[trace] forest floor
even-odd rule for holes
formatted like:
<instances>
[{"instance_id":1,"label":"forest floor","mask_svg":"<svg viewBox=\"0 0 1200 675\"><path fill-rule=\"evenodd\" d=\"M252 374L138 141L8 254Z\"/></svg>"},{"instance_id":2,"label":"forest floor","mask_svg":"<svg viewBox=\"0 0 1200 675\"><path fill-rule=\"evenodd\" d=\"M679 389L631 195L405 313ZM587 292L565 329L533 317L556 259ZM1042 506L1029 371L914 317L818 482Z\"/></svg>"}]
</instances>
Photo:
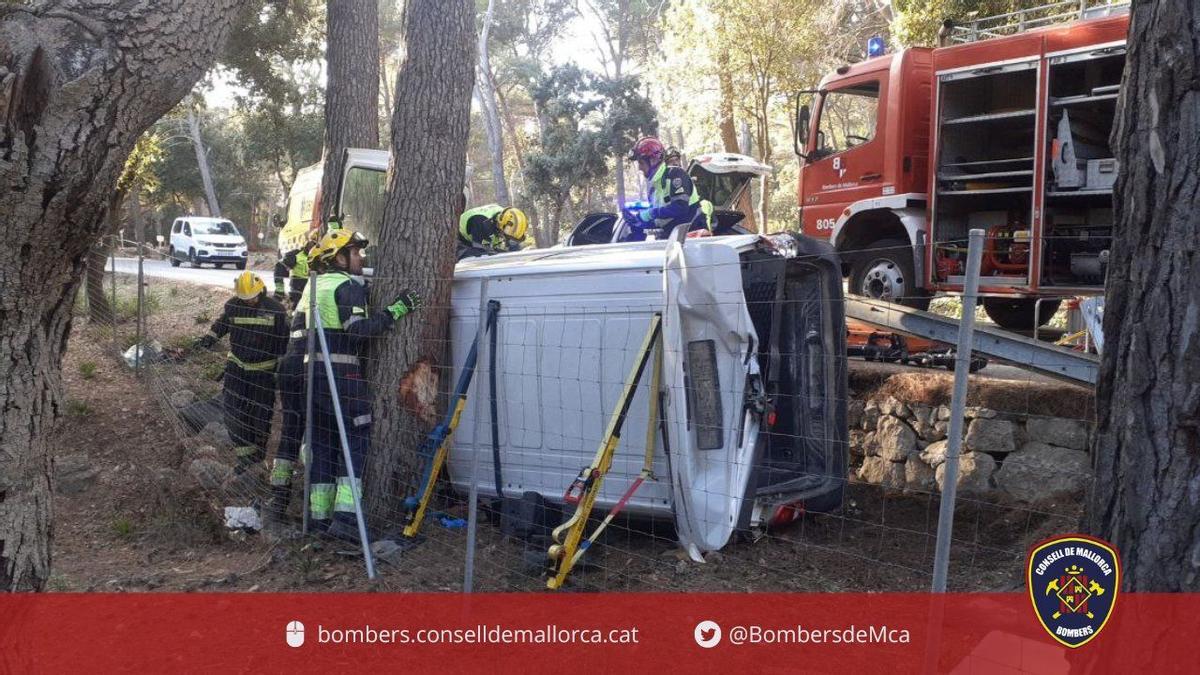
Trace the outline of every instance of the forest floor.
<instances>
[{"instance_id":1,"label":"forest floor","mask_svg":"<svg viewBox=\"0 0 1200 675\"><path fill-rule=\"evenodd\" d=\"M136 292L132 278L118 274L117 326L89 322L80 310L63 364L67 411L54 443L57 471L71 471L70 480L59 480L55 504L52 591L461 591L467 546L466 530L427 521L420 545L379 560L379 579L367 581L361 557L343 545L312 537L282 538L225 529L221 507L230 503L231 491L200 484L189 469L196 458L215 456L182 427L167 399L184 388L203 398L217 393L222 354L204 354L183 364L148 367L140 380L116 355L133 342L132 300ZM569 588L590 591L922 591L930 584L939 502L936 494L894 494L851 480L842 509L832 514L811 514L764 534L739 536L701 565L679 554L670 524L618 518L573 574ZM1003 591L1021 588L1025 553L1031 544L1053 533L1075 530L1080 514L1077 504L1028 506L959 500L951 565L951 590ZM154 282L147 291L149 313L145 333L169 349L182 347L204 333L226 297L200 286ZM496 524L481 518L476 544L475 591L532 591L546 588L539 561L545 550L502 536ZM450 516L467 517L463 498L443 493L434 507ZM262 485L243 486L241 496L266 492Z\"/></svg>"}]
</instances>

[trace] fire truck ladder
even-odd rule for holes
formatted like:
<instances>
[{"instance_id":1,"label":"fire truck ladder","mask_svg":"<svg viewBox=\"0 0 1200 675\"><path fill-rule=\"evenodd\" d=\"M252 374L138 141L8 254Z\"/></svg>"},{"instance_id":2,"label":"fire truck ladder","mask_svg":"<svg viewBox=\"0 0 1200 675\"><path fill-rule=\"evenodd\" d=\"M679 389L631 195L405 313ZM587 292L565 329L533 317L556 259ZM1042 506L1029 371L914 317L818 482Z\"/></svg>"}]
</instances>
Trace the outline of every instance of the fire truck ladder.
<instances>
[{"instance_id":1,"label":"fire truck ladder","mask_svg":"<svg viewBox=\"0 0 1200 675\"><path fill-rule=\"evenodd\" d=\"M1095 386L1100 362L1097 356L1057 346L995 328L981 326L977 323L975 327L972 348L975 352L1006 361L1015 366L1069 382ZM906 333L949 344L956 344L959 326L958 320L870 298L848 294L845 297L845 313L847 317L902 333Z\"/></svg>"},{"instance_id":2,"label":"fire truck ladder","mask_svg":"<svg viewBox=\"0 0 1200 675\"><path fill-rule=\"evenodd\" d=\"M1129 0L1061 0L1039 6L991 16L971 18L963 21L952 21L948 37L951 43L965 43L1002 37L1055 24L1079 20L1112 16L1129 12L1130 4Z\"/></svg>"}]
</instances>

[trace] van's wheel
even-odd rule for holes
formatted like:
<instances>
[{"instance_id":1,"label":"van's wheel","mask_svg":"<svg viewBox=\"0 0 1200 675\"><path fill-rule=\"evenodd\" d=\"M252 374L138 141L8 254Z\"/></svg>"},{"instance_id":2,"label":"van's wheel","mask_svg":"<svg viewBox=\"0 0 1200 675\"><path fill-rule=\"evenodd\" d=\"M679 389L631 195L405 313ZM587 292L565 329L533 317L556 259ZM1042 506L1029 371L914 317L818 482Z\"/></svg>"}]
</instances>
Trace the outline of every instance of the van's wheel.
<instances>
[{"instance_id":1,"label":"van's wheel","mask_svg":"<svg viewBox=\"0 0 1200 675\"><path fill-rule=\"evenodd\" d=\"M1035 327L1034 315L1037 298L984 297L983 302L985 313L1000 327L1012 330L1031 330ZM1041 305L1038 321L1039 326L1046 325L1056 312L1061 304L1061 300L1044 300Z\"/></svg>"},{"instance_id":2,"label":"van's wheel","mask_svg":"<svg viewBox=\"0 0 1200 675\"><path fill-rule=\"evenodd\" d=\"M176 256L173 246L169 248L169 260L172 267L179 267L181 262Z\"/></svg>"},{"instance_id":3,"label":"van's wheel","mask_svg":"<svg viewBox=\"0 0 1200 675\"><path fill-rule=\"evenodd\" d=\"M237 269L240 270L245 270L247 266L247 260L243 260L236 263L235 264Z\"/></svg>"},{"instance_id":4,"label":"van's wheel","mask_svg":"<svg viewBox=\"0 0 1200 675\"><path fill-rule=\"evenodd\" d=\"M851 261L849 291L854 294L888 301L923 310L929 309L930 297L920 288L914 270L911 245L899 239L885 239L873 243L865 250L850 253Z\"/></svg>"},{"instance_id":5,"label":"van's wheel","mask_svg":"<svg viewBox=\"0 0 1200 675\"><path fill-rule=\"evenodd\" d=\"M192 268L201 268L201 263L197 260L194 248L189 249L188 258L189 263Z\"/></svg>"}]
</instances>

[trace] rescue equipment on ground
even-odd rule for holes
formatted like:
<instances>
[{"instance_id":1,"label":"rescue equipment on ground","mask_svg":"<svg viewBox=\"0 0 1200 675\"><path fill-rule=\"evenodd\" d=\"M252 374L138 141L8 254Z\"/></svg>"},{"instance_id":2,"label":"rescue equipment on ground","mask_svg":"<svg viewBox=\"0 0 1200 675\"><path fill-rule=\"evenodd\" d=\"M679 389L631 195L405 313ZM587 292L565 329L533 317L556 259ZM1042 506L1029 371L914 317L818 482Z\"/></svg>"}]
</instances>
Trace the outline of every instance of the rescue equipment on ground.
<instances>
[{"instance_id":1,"label":"rescue equipment on ground","mask_svg":"<svg viewBox=\"0 0 1200 675\"><path fill-rule=\"evenodd\" d=\"M561 587L572 569L622 509L645 480L654 478L652 467L656 436L660 427L660 394L662 378L662 316L656 312L653 317L635 363L609 421L608 427L593 462L583 469L564 494L564 503L576 506L574 514L552 532L554 543L548 550L548 558L558 566L553 576L548 580L547 587L553 590ZM601 523L585 541L583 537L587 522L606 475L611 467L614 454L619 444L621 431L646 366L651 359L654 359L649 396L650 411L645 444L645 462L641 472Z\"/></svg>"}]
</instances>

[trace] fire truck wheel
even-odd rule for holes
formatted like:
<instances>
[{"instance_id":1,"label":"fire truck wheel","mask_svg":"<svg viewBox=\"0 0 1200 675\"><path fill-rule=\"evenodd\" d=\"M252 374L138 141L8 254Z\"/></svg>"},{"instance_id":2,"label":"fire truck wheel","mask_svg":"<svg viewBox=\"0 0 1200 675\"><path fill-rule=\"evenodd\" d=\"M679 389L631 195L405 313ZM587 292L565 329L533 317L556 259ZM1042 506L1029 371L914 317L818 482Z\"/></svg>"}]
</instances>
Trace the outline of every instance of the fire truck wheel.
<instances>
[{"instance_id":1,"label":"fire truck wheel","mask_svg":"<svg viewBox=\"0 0 1200 675\"><path fill-rule=\"evenodd\" d=\"M985 313L1000 327L1012 330L1030 330L1034 328L1034 317L1036 298L1030 298L984 297L983 302ZM1061 304L1061 300L1044 300L1041 305L1038 321L1038 325L1045 325L1053 316Z\"/></svg>"},{"instance_id":2,"label":"fire truck wheel","mask_svg":"<svg viewBox=\"0 0 1200 675\"><path fill-rule=\"evenodd\" d=\"M923 289L918 288L912 257L912 248L909 243L898 239L885 239L873 243L865 250L851 253L852 261L850 272L849 291L854 294L890 301L923 310L928 309L930 299Z\"/></svg>"}]
</instances>

